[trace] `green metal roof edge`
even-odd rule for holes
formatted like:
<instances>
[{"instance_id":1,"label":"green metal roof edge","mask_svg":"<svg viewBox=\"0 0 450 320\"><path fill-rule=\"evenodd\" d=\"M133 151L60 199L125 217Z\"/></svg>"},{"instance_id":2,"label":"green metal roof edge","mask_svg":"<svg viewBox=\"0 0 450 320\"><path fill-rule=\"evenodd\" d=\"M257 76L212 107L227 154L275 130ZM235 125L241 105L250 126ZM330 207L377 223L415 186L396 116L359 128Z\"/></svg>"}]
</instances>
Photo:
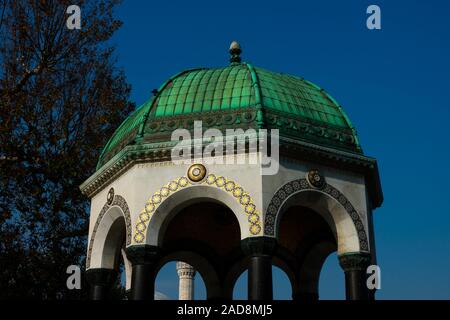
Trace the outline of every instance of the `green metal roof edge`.
<instances>
[{"instance_id":1,"label":"green metal roof edge","mask_svg":"<svg viewBox=\"0 0 450 320\"><path fill-rule=\"evenodd\" d=\"M139 125L141 126L138 131L137 137L142 137L143 133L143 129L148 118L149 113L152 106L156 99L156 96L152 96L145 104L149 104L151 106L147 109L149 110L143 115L143 120L141 124Z\"/></svg>"},{"instance_id":2,"label":"green metal roof edge","mask_svg":"<svg viewBox=\"0 0 450 320\"><path fill-rule=\"evenodd\" d=\"M171 81L185 73L200 70L209 70L206 68L196 67L198 68L193 68L184 70L175 74L165 81L158 89L157 95L153 96L139 107L132 112L121 124L114 132L114 133L110 138L100 154L99 159L97 163L96 170L100 169L100 163L102 160L103 156L108 149L113 139L123 126L125 125L132 115L138 113L139 110L150 104L148 111L144 114L142 122L138 131L137 138L141 138L143 135L144 128L147 121L150 113L152 109L154 101L156 100L160 93Z\"/></svg>"},{"instance_id":3,"label":"green metal roof edge","mask_svg":"<svg viewBox=\"0 0 450 320\"><path fill-rule=\"evenodd\" d=\"M262 95L261 86L259 82L259 78L255 69L250 63L244 62L243 64L247 67L250 73L252 81L252 85L254 88L255 95L255 99L257 110L257 124L259 128L262 128L263 124L262 105Z\"/></svg>"},{"instance_id":4,"label":"green metal roof edge","mask_svg":"<svg viewBox=\"0 0 450 320\"><path fill-rule=\"evenodd\" d=\"M355 143L360 150L362 151L362 148L360 144L359 139L357 134L356 129L349 118L346 113L342 107L329 93L322 89L323 93L325 93L328 98L336 105L344 118L352 131L353 135L355 139Z\"/></svg>"},{"instance_id":5,"label":"green metal roof edge","mask_svg":"<svg viewBox=\"0 0 450 320\"><path fill-rule=\"evenodd\" d=\"M202 70L208 70L208 68L198 67L197 68L193 68L184 70L173 75L162 84L158 89L158 91L156 95L152 97L153 99L148 111L144 116L141 126L138 132L138 137L141 138L143 137L145 125L153 108L153 104L157 99L162 91L165 89L168 84L178 77L186 73Z\"/></svg>"},{"instance_id":6,"label":"green metal roof edge","mask_svg":"<svg viewBox=\"0 0 450 320\"><path fill-rule=\"evenodd\" d=\"M100 153L99 159L96 166L96 170L97 170L101 167L100 164L100 163L102 160L106 150L109 148L110 144L116 135L120 130L128 121L133 114L138 113L138 111L142 108L144 108L147 103L144 103L136 109L129 115L127 117L121 124L114 132L112 136L110 138L107 143L102 150L101 155Z\"/></svg>"},{"instance_id":7,"label":"green metal roof edge","mask_svg":"<svg viewBox=\"0 0 450 320\"><path fill-rule=\"evenodd\" d=\"M96 171L100 168L100 163L116 135L134 114L138 113L143 107L148 107L143 116L138 129L135 139L139 140L143 138L145 126L151 115L152 110L157 107L157 100L162 91L167 87L170 82L183 75L195 71L207 71L215 68L196 67L194 68L186 69L173 75L168 79L158 88L158 92L128 116L117 129L108 141L101 153L97 164ZM258 128L262 128L264 124L262 92L261 86L257 70L253 65L247 62L243 62L241 63L237 63L245 66L249 71L251 78L252 86L254 90L257 113L257 124ZM356 130L352 123L340 104L327 92L322 88L310 81L298 76L282 73L278 73L278 74L296 78L318 90L336 106L350 129L353 135L357 149L362 152ZM272 71L263 69L270 73L277 73Z\"/></svg>"},{"instance_id":8,"label":"green metal roof edge","mask_svg":"<svg viewBox=\"0 0 450 320\"><path fill-rule=\"evenodd\" d=\"M351 121L345 112L342 107L326 90L322 88L310 81L306 79L302 78L303 81L317 89L333 102L340 112L347 124L351 130L355 139L355 143L358 149L362 151L361 145L360 145L356 130Z\"/></svg>"}]
</instances>

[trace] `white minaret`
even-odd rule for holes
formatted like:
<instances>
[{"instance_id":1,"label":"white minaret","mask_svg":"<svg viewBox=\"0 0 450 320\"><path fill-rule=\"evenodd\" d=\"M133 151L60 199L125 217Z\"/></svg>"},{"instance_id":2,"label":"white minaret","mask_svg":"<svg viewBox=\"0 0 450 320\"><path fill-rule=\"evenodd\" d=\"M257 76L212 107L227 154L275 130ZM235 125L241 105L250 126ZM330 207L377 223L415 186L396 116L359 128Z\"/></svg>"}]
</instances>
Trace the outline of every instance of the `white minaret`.
<instances>
[{"instance_id":1,"label":"white minaret","mask_svg":"<svg viewBox=\"0 0 450 320\"><path fill-rule=\"evenodd\" d=\"M194 280L196 271L192 266L186 263L178 261L176 265L177 272L179 277L179 300L194 300Z\"/></svg>"}]
</instances>

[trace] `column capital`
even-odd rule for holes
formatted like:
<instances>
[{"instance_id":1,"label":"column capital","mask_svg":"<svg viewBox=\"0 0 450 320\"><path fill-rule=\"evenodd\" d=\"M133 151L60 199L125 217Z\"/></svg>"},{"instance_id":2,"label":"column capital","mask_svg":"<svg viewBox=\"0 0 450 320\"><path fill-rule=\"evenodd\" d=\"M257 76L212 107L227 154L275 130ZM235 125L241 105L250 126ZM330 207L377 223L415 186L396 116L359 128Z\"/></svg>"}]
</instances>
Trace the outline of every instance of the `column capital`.
<instances>
[{"instance_id":1,"label":"column capital","mask_svg":"<svg viewBox=\"0 0 450 320\"><path fill-rule=\"evenodd\" d=\"M356 252L354 253L347 253L343 254L338 257L340 265L344 272L353 271L363 271L365 272L371 261L371 257L370 253L360 252Z\"/></svg>"},{"instance_id":2,"label":"column capital","mask_svg":"<svg viewBox=\"0 0 450 320\"><path fill-rule=\"evenodd\" d=\"M109 289L117 278L117 273L114 269L98 268L93 268L87 270L85 274L86 280L89 284L90 288L90 299L95 300L104 300L108 298Z\"/></svg>"},{"instance_id":3,"label":"column capital","mask_svg":"<svg viewBox=\"0 0 450 320\"><path fill-rule=\"evenodd\" d=\"M277 242L276 238L269 237L263 236L258 237L249 237L241 240L241 247L245 254L250 255L272 255L275 251L277 246Z\"/></svg>"},{"instance_id":4,"label":"column capital","mask_svg":"<svg viewBox=\"0 0 450 320\"><path fill-rule=\"evenodd\" d=\"M100 268L91 268L93 269L88 269L85 274L87 282L91 285L101 286L105 286L106 287L112 284L116 278L117 277L117 273L116 271L112 269Z\"/></svg>"},{"instance_id":5,"label":"column capital","mask_svg":"<svg viewBox=\"0 0 450 320\"><path fill-rule=\"evenodd\" d=\"M150 264L154 264L157 260L159 255L159 248L155 246L145 245L134 245L126 248L125 250L128 260L134 265Z\"/></svg>"},{"instance_id":6,"label":"column capital","mask_svg":"<svg viewBox=\"0 0 450 320\"><path fill-rule=\"evenodd\" d=\"M193 266L192 266L187 263L180 261L179 260L176 264L176 268L178 275L180 278L183 277L194 278L196 274L196 271Z\"/></svg>"}]
</instances>

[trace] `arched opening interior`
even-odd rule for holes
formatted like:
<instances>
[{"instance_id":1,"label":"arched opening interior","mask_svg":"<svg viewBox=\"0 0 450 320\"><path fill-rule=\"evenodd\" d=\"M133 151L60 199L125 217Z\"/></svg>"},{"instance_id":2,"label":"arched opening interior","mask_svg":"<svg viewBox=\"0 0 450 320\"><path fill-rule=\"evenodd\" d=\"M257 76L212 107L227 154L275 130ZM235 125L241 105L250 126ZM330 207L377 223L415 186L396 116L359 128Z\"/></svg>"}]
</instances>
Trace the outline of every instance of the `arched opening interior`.
<instances>
[{"instance_id":1,"label":"arched opening interior","mask_svg":"<svg viewBox=\"0 0 450 320\"><path fill-rule=\"evenodd\" d=\"M284 270L276 266L272 266L273 291L273 300L292 300L292 287L291 282L288 276Z\"/></svg>"},{"instance_id":2,"label":"arched opening interior","mask_svg":"<svg viewBox=\"0 0 450 320\"><path fill-rule=\"evenodd\" d=\"M232 294L233 300L247 300L248 294L247 286L248 280L248 273L247 269L243 272L242 272L236 281L234 285L233 292Z\"/></svg>"},{"instance_id":3,"label":"arched opening interior","mask_svg":"<svg viewBox=\"0 0 450 320\"><path fill-rule=\"evenodd\" d=\"M210 201L199 201L180 210L167 223L162 236L161 251L164 257L162 261L183 261L193 266L204 280L207 299L226 298L223 289L225 276L230 266L230 261L233 261L233 257L240 253L240 228L238 220L232 211L223 204ZM178 278L175 271L172 275L178 284Z\"/></svg>"},{"instance_id":4,"label":"arched opening interior","mask_svg":"<svg viewBox=\"0 0 450 320\"><path fill-rule=\"evenodd\" d=\"M122 215L114 220L109 229L106 236L103 248L103 263L105 266L114 270L116 276L111 285L111 290L109 290L109 299L114 300L122 300L126 299L127 284L129 287L129 276L127 280L127 272L130 272L129 266L124 252L125 248L125 241L126 229L125 220Z\"/></svg>"},{"instance_id":5,"label":"arched opening interior","mask_svg":"<svg viewBox=\"0 0 450 320\"><path fill-rule=\"evenodd\" d=\"M293 289L293 296L299 300L315 300L319 298L319 280L323 264L328 256L337 249L337 244L335 236L332 229L329 224L330 220L311 209L307 207L294 205L285 210L279 222L278 239L279 247L276 258L285 264L286 268L283 268L291 280Z\"/></svg>"},{"instance_id":6,"label":"arched opening interior","mask_svg":"<svg viewBox=\"0 0 450 320\"><path fill-rule=\"evenodd\" d=\"M273 300L292 300L292 285L288 275L283 269L275 265L272 265L272 272L273 294ZM246 268L238 277L234 284L232 295L233 300L248 300L248 271Z\"/></svg>"},{"instance_id":7,"label":"arched opening interior","mask_svg":"<svg viewBox=\"0 0 450 320\"><path fill-rule=\"evenodd\" d=\"M326 300L345 300L345 277L339 264L336 252L334 252L328 256L325 261L322 268L322 275L319 281L319 288L321 295L321 299Z\"/></svg>"},{"instance_id":8,"label":"arched opening interior","mask_svg":"<svg viewBox=\"0 0 450 320\"><path fill-rule=\"evenodd\" d=\"M177 271L176 267L177 261L169 261L162 266L157 274L155 282L155 300L178 300L179 294L179 280L177 275ZM205 300L207 296L206 295L206 289L205 284L202 275L197 271L193 279L194 291L194 295L193 300Z\"/></svg>"}]
</instances>

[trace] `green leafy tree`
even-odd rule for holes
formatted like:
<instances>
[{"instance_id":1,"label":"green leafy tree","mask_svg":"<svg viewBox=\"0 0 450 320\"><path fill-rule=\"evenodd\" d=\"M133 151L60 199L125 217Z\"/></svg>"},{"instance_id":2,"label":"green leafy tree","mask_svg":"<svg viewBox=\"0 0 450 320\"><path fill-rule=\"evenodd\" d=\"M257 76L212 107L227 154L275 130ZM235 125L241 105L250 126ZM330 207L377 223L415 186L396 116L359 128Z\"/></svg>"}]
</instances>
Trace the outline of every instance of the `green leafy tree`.
<instances>
[{"instance_id":1,"label":"green leafy tree","mask_svg":"<svg viewBox=\"0 0 450 320\"><path fill-rule=\"evenodd\" d=\"M0 298L70 299L85 297L86 290L66 290L66 268L73 264L84 265L87 239L89 201L79 192L79 186L94 170L99 153L114 130L135 106L129 102L130 88L114 57L114 49L108 40L122 24L114 18L113 9L119 2L114 0L91 0L79 1L82 21L80 30L69 30L66 26L66 21L69 16L65 11L72 1L56 0L0 0L0 264Z\"/></svg>"}]
</instances>

